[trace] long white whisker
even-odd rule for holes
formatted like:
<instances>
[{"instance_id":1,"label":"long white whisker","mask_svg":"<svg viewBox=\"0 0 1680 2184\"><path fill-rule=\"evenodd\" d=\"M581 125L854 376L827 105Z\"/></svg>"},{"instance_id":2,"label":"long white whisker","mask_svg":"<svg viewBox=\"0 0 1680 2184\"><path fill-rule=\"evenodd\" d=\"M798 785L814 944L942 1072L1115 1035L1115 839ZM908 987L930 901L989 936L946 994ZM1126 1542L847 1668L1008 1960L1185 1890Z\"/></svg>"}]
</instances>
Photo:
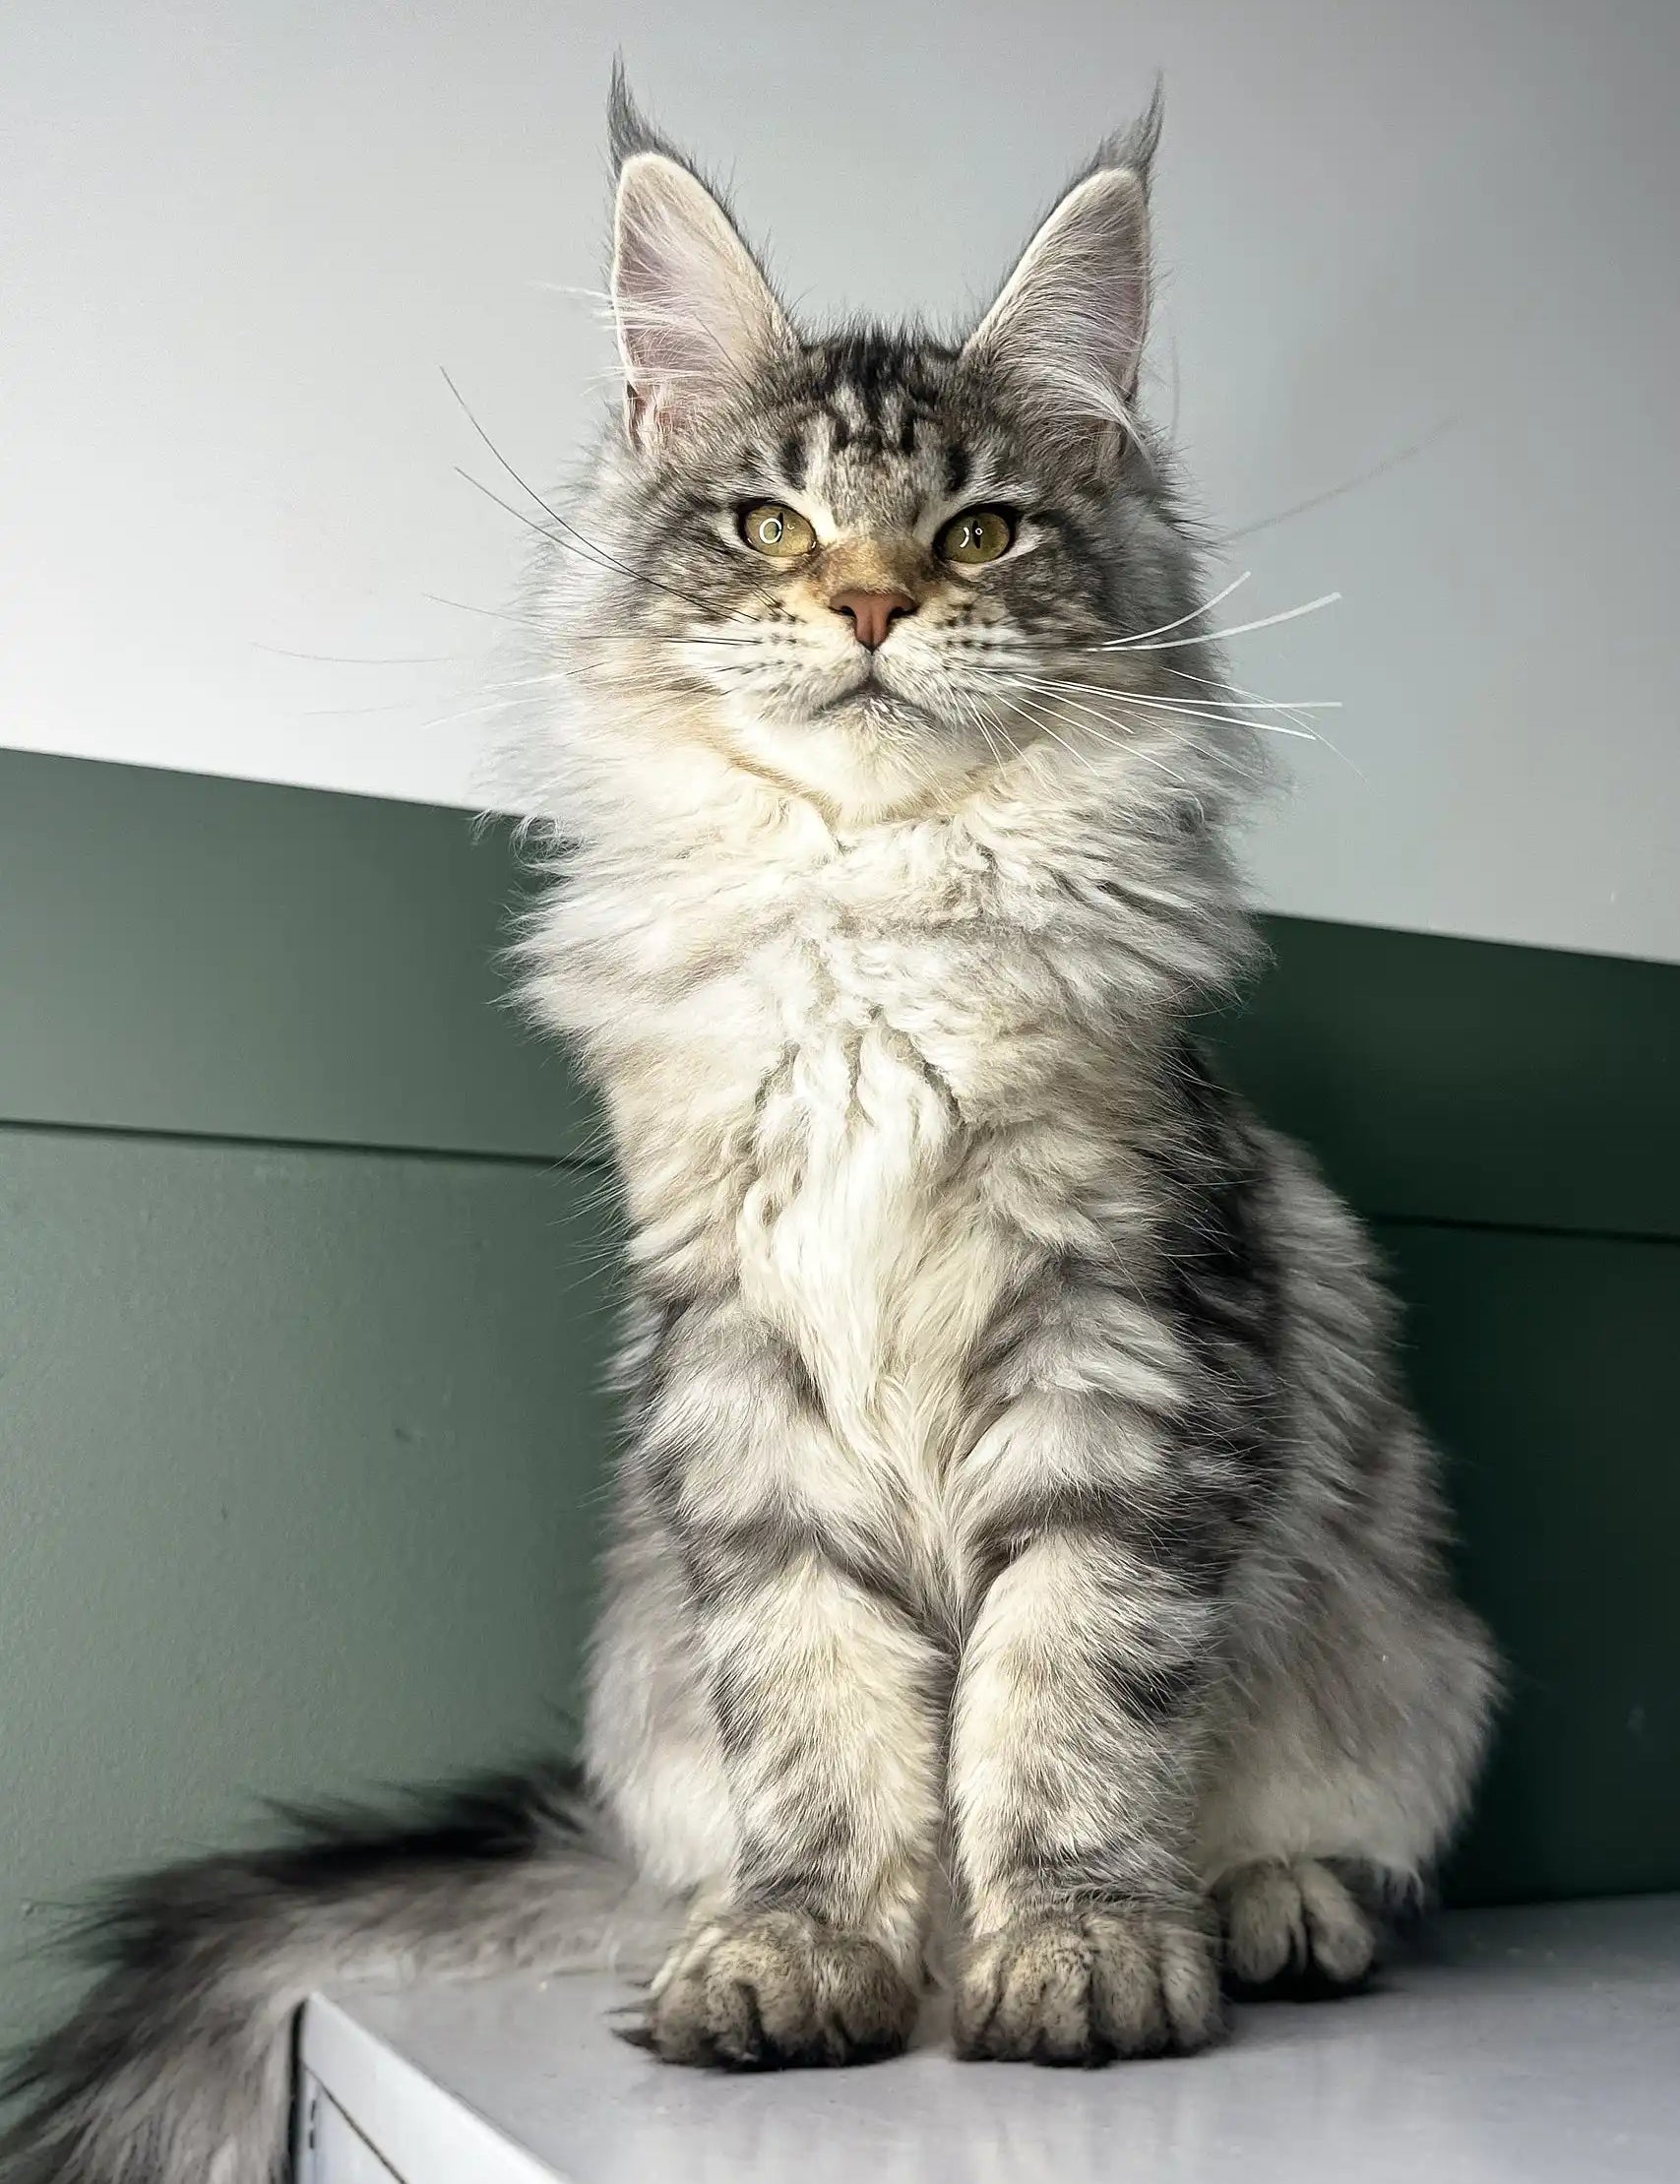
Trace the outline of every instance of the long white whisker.
<instances>
[{"instance_id":1,"label":"long white whisker","mask_svg":"<svg viewBox=\"0 0 1680 2184\"><path fill-rule=\"evenodd\" d=\"M968 692L955 690L951 693L964 718L972 721L986 744L989 755L994 764L1002 763L1002 754L993 737L982 710L977 701Z\"/></svg>"},{"instance_id":2,"label":"long white whisker","mask_svg":"<svg viewBox=\"0 0 1680 2184\"><path fill-rule=\"evenodd\" d=\"M998 736L1002 734L1001 724L976 698L964 693L964 705L979 728L995 765L1006 763L1011 753L1006 737L1001 743L995 739L994 730Z\"/></svg>"},{"instance_id":3,"label":"long white whisker","mask_svg":"<svg viewBox=\"0 0 1680 2184\"><path fill-rule=\"evenodd\" d=\"M1001 701L1029 724L1034 726L1071 757L1081 764L1095 778L1097 771L1087 754L1081 752L1050 725L1050 711L1036 700L1023 699L1010 699L1006 697Z\"/></svg>"},{"instance_id":4,"label":"long white whisker","mask_svg":"<svg viewBox=\"0 0 1680 2184\"><path fill-rule=\"evenodd\" d=\"M1339 756L1336 745L1322 732L1313 729L1299 704L1287 703L1269 705L1257 691L1252 691L1228 678L1200 676L1168 665L1163 671L1177 679L1192 682L1209 690L1229 692L1250 710L1278 710L1304 733L1310 732L1328 749ZM1222 703L1221 699L1209 699L1209 703ZM1314 710L1325 710L1323 703Z\"/></svg>"},{"instance_id":5,"label":"long white whisker","mask_svg":"<svg viewBox=\"0 0 1680 2184\"><path fill-rule=\"evenodd\" d=\"M1141 644L1146 640L1163 635L1181 627L1198 616L1213 610L1251 578L1253 571L1246 571L1207 600L1169 621L1151 629L1136 633L1134 637L1116 642L1124 644Z\"/></svg>"},{"instance_id":6,"label":"long white whisker","mask_svg":"<svg viewBox=\"0 0 1680 2184\"><path fill-rule=\"evenodd\" d=\"M1271 701L1244 694L1225 700L1212 697L1196 700L1199 705L1225 710L1239 707L1248 712L1272 711L1287 714L1342 709L1342 701ZM1069 679L1064 686L1146 703L1167 704L1173 701L1115 685L1101 685ZM1236 692L1240 686L1225 682L1222 687ZM1212 678L1193 678L1213 685Z\"/></svg>"},{"instance_id":7,"label":"long white whisker","mask_svg":"<svg viewBox=\"0 0 1680 2184\"><path fill-rule=\"evenodd\" d=\"M1134 639L1121 640L1089 649L1099 652L1177 649L1189 645L1210 644L1288 622L1338 602L1341 596L1340 591L1333 591L1287 610L1242 624L1209 632L1190 638L1172 638L1159 642L1146 642Z\"/></svg>"},{"instance_id":8,"label":"long white whisker","mask_svg":"<svg viewBox=\"0 0 1680 2184\"><path fill-rule=\"evenodd\" d=\"M1352 771L1362 780L1368 780L1362 769L1326 734L1307 725L1283 726L1276 722L1256 719L1227 711L1206 712L1197 707L1133 692L1110 691L1118 700L1168 712L1216 725L1227 723L1313 742L1320 745ZM1062 686L1052 683L1033 681L1029 687L1054 691ZM1104 716L1109 725L1120 729L1128 725L1122 720ZM1094 691L1107 691L1109 686L1068 685Z\"/></svg>"},{"instance_id":9,"label":"long white whisker","mask_svg":"<svg viewBox=\"0 0 1680 2184\"><path fill-rule=\"evenodd\" d=\"M1105 736L1087 728L1087 732L1105 750L1121 752L1130 760L1142 763L1161 776L1172 788L1183 791L1186 785L1181 777L1157 754L1143 750L1135 741ZM1092 718L1111 727L1123 727L1129 724L1109 721L1093 709L1082 708ZM1193 797L1198 813L1204 811L1199 797ZM1043 708L1043 700L1027 701L1036 707ZM1053 736L1053 740L1060 742L1061 738ZM1073 701L1062 700L1063 705ZM1044 724L1040 714L1040 725Z\"/></svg>"},{"instance_id":10,"label":"long white whisker","mask_svg":"<svg viewBox=\"0 0 1680 2184\"><path fill-rule=\"evenodd\" d=\"M1309 729L1289 727L1226 711L1213 711L1176 701L1148 697L1139 693L1116 691L1093 685L1069 685L1024 678L1029 688L1054 693L1070 688L1084 689L1111 697L1119 704L1133 703L1152 711L1162 711L1210 724L1245 726L1260 732L1268 732L1309 740L1319 740ZM1124 720L1104 714L1107 724L1113 727L1125 726Z\"/></svg>"},{"instance_id":11,"label":"long white whisker","mask_svg":"<svg viewBox=\"0 0 1680 2184\"><path fill-rule=\"evenodd\" d=\"M996 713L981 705L978 710L990 718L991 723L997 734L1003 738L1003 763L1008 763L1009 759L1019 755L1020 747L1011 740L1010 733ZM1005 699L1004 703L1017 718L1030 727L1034 725L1028 716Z\"/></svg>"},{"instance_id":12,"label":"long white whisker","mask_svg":"<svg viewBox=\"0 0 1680 2184\"><path fill-rule=\"evenodd\" d=\"M1311 731L1293 709L1288 709L1288 717L1296 719L1303 733L1311 732L1312 738L1352 771L1360 780L1369 782L1365 772L1339 746L1321 730ZM1178 679L1228 689L1252 704L1259 695L1225 678L1213 678L1196 675L1189 671L1169 666L1164 671Z\"/></svg>"},{"instance_id":13,"label":"long white whisker","mask_svg":"<svg viewBox=\"0 0 1680 2184\"><path fill-rule=\"evenodd\" d=\"M1107 749L1120 750L1164 774L1177 786L1177 778L1156 755L1139 749L1135 743L1117 741L1110 737L1098 735L1094 739ZM1051 710L1042 699L1034 698L1020 701L1034 708L1040 724L1051 737L1074 755L1081 757L1092 773L1096 771L1084 756L1076 751L1048 727L1045 718ZM1082 713L1110 729L1124 728L1127 724L1112 718L1097 710L1063 697L1060 703Z\"/></svg>"}]
</instances>

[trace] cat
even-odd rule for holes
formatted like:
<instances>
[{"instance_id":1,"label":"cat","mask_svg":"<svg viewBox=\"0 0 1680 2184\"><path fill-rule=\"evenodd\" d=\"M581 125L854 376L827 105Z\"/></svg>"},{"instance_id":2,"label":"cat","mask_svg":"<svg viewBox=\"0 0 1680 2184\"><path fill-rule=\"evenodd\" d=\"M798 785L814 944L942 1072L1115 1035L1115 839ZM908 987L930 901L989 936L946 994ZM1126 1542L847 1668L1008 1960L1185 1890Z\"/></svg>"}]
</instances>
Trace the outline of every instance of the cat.
<instances>
[{"instance_id":1,"label":"cat","mask_svg":"<svg viewBox=\"0 0 1680 2184\"><path fill-rule=\"evenodd\" d=\"M122 1889L102 1923L103 1977L21 2072L34 2104L7 2144L9 2184L254 2184L281 2173L289 2019L317 1982L612 1963L654 1970L637 2036L669 2063L742 2068L857 2063L903 2047L938 1952L960 2055L1072 2065L1206 2047L1221 2030L1222 1993L1345 1992L1368 1978L1386 1914L1417 1894L1466 1803L1497 1686L1491 1644L1449 1588L1434 1457L1398 1385L1394 1314L1356 1222L1299 1154L1219 1086L1194 1028L1255 959L1225 836L1259 780L1253 715L1221 678L1196 548L1165 449L1139 416L1158 103L1078 176L965 341L863 325L799 333L716 193L642 118L615 82L613 287L624 395L583 492L554 510L521 622L541 810L557 872L519 951L531 1009L569 1040L608 1113L629 1212L632 1306L618 1373L626 1425L581 1774L565 1767L447 1794L403 1824L329 1814L280 1849L184 1865Z\"/></svg>"}]
</instances>

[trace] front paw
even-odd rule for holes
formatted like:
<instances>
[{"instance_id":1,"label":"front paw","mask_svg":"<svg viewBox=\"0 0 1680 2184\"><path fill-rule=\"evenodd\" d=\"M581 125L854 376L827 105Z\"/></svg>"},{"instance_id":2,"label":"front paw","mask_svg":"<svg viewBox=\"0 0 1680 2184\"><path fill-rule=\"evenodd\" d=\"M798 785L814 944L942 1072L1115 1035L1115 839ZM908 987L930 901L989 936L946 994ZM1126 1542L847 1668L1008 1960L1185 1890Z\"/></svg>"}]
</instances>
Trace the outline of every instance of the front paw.
<instances>
[{"instance_id":1,"label":"front paw","mask_svg":"<svg viewBox=\"0 0 1680 2184\"><path fill-rule=\"evenodd\" d=\"M1115 1904L1094 1910L1022 1919L972 1944L959 1975L955 2027L958 2053L965 2059L1015 2060L1066 2066L1092 2066L1120 2058L1195 2051L1213 2041L1222 2028L1214 1942L1194 1913L1142 1904Z\"/></svg>"},{"instance_id":2,"label":"front paw","mask_svg":"<svg viewBox=\"0 0 1680 2184\"><path fill-rule=\"evenodd\" d=\"M917 2016L917 1996L881 1949L861 1934L831 1929L804 1912L777 1911L713 1919L683 1940L654 1982L643 2040L665 2061L742 2070L851 2064L887 2057L905 2047Z\"/></svg>"}]
</instances>

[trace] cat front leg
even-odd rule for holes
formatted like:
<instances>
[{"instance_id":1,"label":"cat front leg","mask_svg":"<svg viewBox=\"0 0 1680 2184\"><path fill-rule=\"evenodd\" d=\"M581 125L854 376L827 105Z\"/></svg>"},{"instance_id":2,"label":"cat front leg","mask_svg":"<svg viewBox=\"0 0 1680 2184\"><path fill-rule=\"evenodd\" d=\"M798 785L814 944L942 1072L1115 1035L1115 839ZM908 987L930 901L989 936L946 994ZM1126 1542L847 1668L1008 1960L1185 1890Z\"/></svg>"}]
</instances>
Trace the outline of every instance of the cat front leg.
<instances>
[{"instance_id":1,"label":"cat front leg","mask_svg":"<svg viewBox=\"0 0 1680 2184\"><path fill-rule=\"evenodd\" d=\"M1147 1408L1088 1391L1058 1389L1024 1395L973 1453L969 1513L979 1599L959 1669L952 1728L950 1789L967 1939L958 1966L955 2023L958 2050L966 2057L1087 2065L1129 2056L1197 2050L1221 2028L1214 1922L1191 1869L1202 1712L1218 1656L1220 1611L1213 1583L1175 1534L1168 1452Z\"/></svg>"},{"instance_id":2,"label":"cat front leg","mask_svg":"<svg viewBox=\"0 0 1680 2184\"><path fill-rule=\"evenodd\" d=\"M745 2069L856 2062L898 2051L916 2020L929 1879L941 1818L941 1726L949 1667L898 1590L868 1490L834 1440L812 1383L782 1342L736 1302L690 1308L663 1360L638 1460L684 1558L738 1841L731 1872L708 1898L653 1987L648 2042L668 2061Z\"/></svg>"}]
</instances>

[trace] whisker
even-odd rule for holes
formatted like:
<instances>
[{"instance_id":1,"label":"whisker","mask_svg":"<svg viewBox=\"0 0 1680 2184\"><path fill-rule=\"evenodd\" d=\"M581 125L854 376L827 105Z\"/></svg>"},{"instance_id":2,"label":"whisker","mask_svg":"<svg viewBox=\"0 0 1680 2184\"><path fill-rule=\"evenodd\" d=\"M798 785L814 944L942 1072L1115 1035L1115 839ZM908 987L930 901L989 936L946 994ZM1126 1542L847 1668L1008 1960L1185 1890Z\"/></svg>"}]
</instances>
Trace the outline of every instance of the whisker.
<instances>
[{"instance_id":1,"label":"whisker","mask_svg":"<svg viewBox=\"0 0 1680 2184\"><path fill-rule=\"evenodd\" d=\"M1017 752L1012 746L1002 722L995 714L975 699L971 703L976 721L980 726L995 765L1006 765ZM993 742L993 732L1004 739L1001 746Z\"/></svg>"},{"instance_id":2,"label":"whisker","mask_svg":"<svg viewBox=\"0 0 1680 2184\"><path fill-rule=\"evenodd\" d=\"M491 439L445 366L438 367L447 387L473 429L497 463L515 482L560 529L596 558L597 563L678 597L699 611L711 614L714 610L707 602L618 560L584 533L531 487ZM730 611L726 618L743 618ZM540 527L529 526L541 535Z\"/></svg>"},{"instance_id":3,"label":"whisker","mask_svg":"<svg viewBox=\"0 0 1680 2184\"><path fill-rule=\"evenodd\" d=\"M1212 597L1172 620L1151 629L1136 633L1134 637L1116 642L1127 644L1140 644L1145 640L1160 636L1181 627L1201 614L1211 611L1251 579L1252 571L1245 571Z\"/></svg>"},{"instance_id":4,"label":"whisker","mask_svg":"<svg viewBox=\"0 0 1680 2184\"><path fill-rule=\"evenodd\" d=\"M972 719L979 731L994 765L1004 764L1008 753L994 741L992 728L1002 726L994 718L989 723L985 709L969 692L957 692L956 697L964 716Z\"/></svg>"},{"instance_id":5,"label":"whisker","mask_svg":"<svg viewBox=\"0 0 1680 2184\"><path fill-rule=\"evenodd\" d=\"M410 702L352 707L299 708L299 718L347 718L408 711ZM460 720L492 713L500 709L505 700L498 696L482 703L464 708L415 723L415 733Z\"/></svg>"},{"instance_id":6,"label":"whisker","mask_svg":"<svg viewBox=\"0 0 1680 2184\"><path fill-rule=\"evenodd\" d=\"M1288 718L1295 718L1300 729L1351 770L1360 780L1368 783L1368 778L1361 767L1321 729L1311 731L1293 707L1283 708ZM1163 671L1179 679L1230 689L1242 700L1253 706L1259 695L1227 679L1199 676L1185 670L1169 666ZM1322 702L1326 707L1332 702ZM1336 702L1338 710L1341 702Z\"/></svg>"},{"instance_id":7,"label":"whisker","mask_svg":"<svg viewBox=\"0 0 1680 2184\"><path fill-rule=\"evenodd\" d=\"M1320 700L1270 701L1244 693L1226 700L1211 697L1197 701L1205 707L1226 709L1238 706L1248 711L1272 711L1289 714L1343 709L1343 701ZM1123 686L1067 680L1064 686L1145 703L1165 704L1174 702L1150 693L1139 692ZM1189 677L1212 688L1223 687L1237 693L1240 686L1214 678ZM1179 672L1169 668L1165 672Z\"/></svg>"},{"instance_id":8,"label":"whisker","mask_svg":"<svg viewBox=\"0 0 1680 2184\"><path fill-rule=\"evenodd\" d=\"M1334 502L1424 453L1455 425L1458 420L1449 414L1421 437L1339 483L1312 494L1284 508L1222 534L1221 543L1228 544L1260 534L1312 510Z\"/></svg>"},{"instance_id":9,"label":"whisker","mask_svg":"<svg viewBox=\"0 0 1680 2184\"><path fill-rule=\"evenodd\" d=\"M1277 710L1305 733L1311 731L1311 723L1306 719L1299 704L1287 702L1278 704L1265 701L1259 692L1252 691L1226 677L1200 676L1168 665L1163 671L1177 679L1192 682L1213 691L1225 691L1233 694L1235 700L1251 710ZM1314 737L1334 751L1336 747L1320 732ZM1322 710L1332 702L1317 702L1316 710ZM1221 703L1225 701L1210 699L1209 703Z\"/></svg>"},{"instance_id":10,"label":"whisker","mask_svg":"<svg viewBox=\"0 0 1680 2184\"><path fill-rule=\"evenodd\" d=\"M1125 749L1130 756L1153 763L1153 755L1137 748L1127 731L1136 731L1136 722L1122 718L1093 706L1083 706L1062 694L1062 686L1018 676L1015 680L1032 690L1047 690L1064 704L1101 723L1106 729L1118 729L1128 739L1121 742L1099 737L1108 749ZM1242 720L1231 715L1204 715L1190 706L1177 706L1163 699L1156 702L1168 712L1211 722L1215 727L1250 727L1268 729L1277 736L1302 736L1306 742L1319 742L1310 730L1276 726L1272 720ZM1134 692L1115 691L1109 693L1118 700L1134 696ZM1102 686L1085 686L1101 690Z\"/></svg>"},{"instance_id":11,"label":"whisker","mask_svg":"<svg viewBox=\"0 0 1680 2184\"><path fill-rule=\"evenodd\" d=\"M1283 624L1338 602L1341 596L1340 591L1333 591L1289 609L1245 623L1208 632L1196 637L1167 639L1160 642L1147 642L1135 639L1120 640L1090 649L1099 652L1177 649L1189 645L1213 644L1236 636Z\"/></svg>"},{"instance_id":12,"label":"whisker","mask_svg":"<svg viewBox=\"0 0 1680 2184\"><path fill-rule=\"evenodd\" d=\"M1081 752L1058 733L1049 723L1048 708L1039 708L1033 701L1006 699L1002 701L1013 711L1048 737L1071 757L1077 760L1094 777L1097 771L1086 754Z\"/></svg>"},{"instance_id":13,"label":"whisker","mask_svg":"<svg viewBox=\"0 0 1680 2184\"><path fill-rule=\"evenodd\" d=\"M528 516L461 466L453 466L456 474L548 544L561 550L573 553L592 566L637 578L638 572L628 570L588 543L579 544L564 536L560 536ZM680 593L672 593L700 611L707 611L701 603ZM651 578L639 579L662 591L673 590ZM533 494L539 506L546 506Z\"/></svg>"},{"instance_id":14,"label":"whisker","mask_svg":"<svg viewBox=\"0 0 1680 2184\"><path fill-rule=\"evenodd\" d=\"M701 645L713 647L762 649L763 639L755 637L717 637L675 632L660 632L641 641L668 645ZM624 631L609 632L568 632L564 641L568 647L578 644L621 644L627 641Z\"/></svg>"},{"instance_id":15,"label":"whisker","mask_svg":"<svg viewBox=\"0 0 1680 2184\"><path fill-rule=\"evenodd\" d=\"M1213 724L1236 725L1310 740L1318 740L1311 729L1303 727L1287 727L1276 722L1256 719L1224 708L1202 706L1095 685L1033 680L1029 687L1052 692L1068 689L1080 689L1111 697L1121 704L1135 704L1150 710L1167 712Z\"/></svg>"},{"instance_id":16,"label":"whisker","mask_svg":"<svg viewBox=\"0 0 1680 2184\"><path fill-rule=\"evenodd\" d=\"M351 718L409 711L414 700L343 707L310 707L297 709L299 718Z\"/></svg>"},{"instance_id":17,"label":"whisker","mask_svg":"<svg viewBox=\"0 0 1680 2184\"><path fill-rule=\"evenodd\" d=\"M509 621L532 623L534 618L529 614L500 608L488 607L459 600L428 593L423 593L419 595L431 602L482 616Z\"/></svg>"},{"instance_id":18,"label":"whisker","mask_svg":"<svg viewBox=\"0 0 1680 2184\"><path fill-rule=\"evenodd\" d=\"M1142 749L1135 739L1136 724L1113 720L1096 709L1082 708L1090 718L1099 721L1105 726L1130 731L1119 737L1105 736L1087 730L1104 750L1123 753L1128 759L1142 763L1161 775L1170 786L1182 789L1186 785L1180 776L1157 754ZM1203 808L1198 796L1195 800L1199 813ZM1064 699L1063 704L1074 703Z\"/></svg>"},{"instance_id":19,"label":"whisker","mask_svg":"<svg viewBox=\"0 0 1680 2184\"><path fill-rule=\"evenodd\" d=\"M1110 698L1117 704L1133 703L1151 711L1165 712L1216 725L1246 726L1260 731L1301 736L1309 740L1317 740L1308 728L1288 728L1226 711L1213 711L1179 701L1157 698L1109 686L1055 681L1043 678L1010 677L1015 685L1058 695L1077 689ZM1079 708L1103 720L1110 728L1123 729L1136 725L1110 713L1088 707Z\"/></svg>"},{"instance_id":20,"label":"whisker","mask_svg":"<svg viewBox=\"0 0 1680 2184\"><path fill-rule=\"evenodd\" d=\"M1113 692L1122 703L1132 703L1216 725L1244 726L1263 733L1271 733L1315 742L1355 773L1362 781L1369 780L1361 768L1325 733L1304 725L1288 726L1228 712L1204 712L1198 708L1134 692ZM1135 725L1091 708L1084 709L1112 728L1123 730ZM1032 682L1030 687L1054 692L1060 687L1054 683ZM1103 688L1086 685L1073 687Z\"/></svg>"},{"instance_id":21,"label":"whisker","mask_svg":"<svg viewBox=\"0 0 1680 2184\"><path fill-rule=\"evenodd\" d=\"M456 474L546 542L564 551L570 551L591 561L593 565L611 568L637 579L638 574L611 560L602 560L566 539L556 536L460 466L454 466ZM691 637L665 632L665 642L715 644L750 644L757 640ZM713 609L655 579L641 578L656 589L670 593L700 612L711 613ZM596 642L621 642L619 633L607 633L591 640ZM723 618L751 623L753 618L728 610Z\"/></svg>"},{"instance_id":22,"label":"whisker","mask_svg":"<svg viewBox=\"0 0 1680 2184\"><path fill-rule=\"evenodd\" d=\"M392 656L384 657L368 655L327 655L251 641L251 649L270 655L320 663L388 666L410 666L442 664L467 656L464 655Z\"/></svg>"},{"instance_id":23,"label":"whisker","mask_svg":"<svg viewBox=\"0 0 1680 2184\"><path fill-rule=\"evenodd\" d=\"M540 618L531 613L487 607L422 592L421 596L429 601L485 617L523 624L534 631L541 630ZM661 636L659 642L725 647L754 647L762 641L751 637L715 637L685 634L677 636ZM567 648L584 644L612 644L625 642L622 632L573 632L566 633L564 643ZM467 655L437 655L439 661L471 656ZM287 656L322 657L327 655L296 655ZM564 674L556 670L555 680L565 680ZM401 664L419 664L418 659Z\"/></svg>"},{"instance_id":24,"label":"whisker","mask_svg":"<svg viewBox=\"0 0 1680 2184\"><path fill-rule=\"evenodd\" d=\"M1128 757L1138 760L1159 772L1175 786L1182 785L1179 779L1157 755L1142 750L1133 740L1119 740L1098 735L1094 739L1105 749L1123 751ZM1085 756L1054 733L1046 723L1051 710L1041 699L1033 698L1023 702L1032 707L1044 731L1063 747L1080 758L1094 775L1096 770ZM1075 701L1063 699L1062 703L1086 714L1108 728L1123 728L1130 724L1115 720L1093 708L1081 706Z\"/></svg>"}]
</instances>

